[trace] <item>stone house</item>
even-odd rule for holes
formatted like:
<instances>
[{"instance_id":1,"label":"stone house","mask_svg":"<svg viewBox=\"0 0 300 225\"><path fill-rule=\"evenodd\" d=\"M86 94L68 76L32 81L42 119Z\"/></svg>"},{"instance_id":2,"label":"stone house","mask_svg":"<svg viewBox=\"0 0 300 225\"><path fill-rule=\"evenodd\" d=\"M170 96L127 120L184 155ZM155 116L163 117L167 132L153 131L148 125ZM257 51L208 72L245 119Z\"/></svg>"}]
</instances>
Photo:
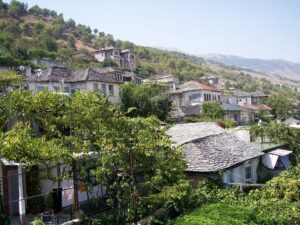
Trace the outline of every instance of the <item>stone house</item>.
<instances>
[{"instance_id":1,"label":"stone house","mask_svg":"<svg viewBox=\"0 0 300 225\"><path fill-rule=\"evenodd\" d=\"M171 91L171 96L175 106L177 107L180 106L201 105L203 102L210 101L214 101L221 100L221 91L219 90L197 81L190 81L183 84L179 85L176 89Z\"/></svg>"},{"instance_id":2,"label":"stone house","mask_svg":"<svg viewBox=\"0 0 300 225\"><path fill-rule=\"evenodd\" d=\"M69 68L61 66L54 66L43 70L38 71L37 73L27 77L26 80L29 90L36 92L46 89L53 91L61 92L71 94L78 90L82 90L90 92L97 91L101 92L103 95L107 96L109 101L116 105L120 104L119 88L123 81L122 72L115 70L111 68L93 68L74 70L70 70Z\"/></svg>"},{"instance_id":3,"label":"stone house","mask_svg":"<svg viewBox=\"0 0 300 225\"><path fill-rule=\"evenodd\" d=\"M121 50L114 47L105 47L107 48L102 48L93 52L93 56L94 55L96 60L100 62L104 62L106 60L113 60L119 67L121 69L132 71L136 70L136 58L135 53L133 50L127 49Z\"/></svg>"},{"instance_id":4,"label":"stone house","mask_svg":"<svg viewBox=\"0 0 300 225\"><path fill-rule=\"evenodd\" d=\"M194 123L178 124L170 128L167 132L173 141L175 146L179 146L183 148L183 153L187 166L185 173L193 179L198 179L205 176L213 176L221 174L223 184L242 183L256 183L257 179L257 169L260 158L264 153L259 149L248 144L226 130L220 127L215 123L206 123Z\"/></svg>"},{"instance_id":5,"label":"stone house","mask_svg":"<svg viewBox=\"0 0 300 225\"><path fill-rule=\"evenodd\" d=\"M145 82L156 82L167 85L170 89L171 90L175 90L179 83L179 78L174 75L168 74L155 74L157 75L153 75Z\"/></svg>"}]
</instances>

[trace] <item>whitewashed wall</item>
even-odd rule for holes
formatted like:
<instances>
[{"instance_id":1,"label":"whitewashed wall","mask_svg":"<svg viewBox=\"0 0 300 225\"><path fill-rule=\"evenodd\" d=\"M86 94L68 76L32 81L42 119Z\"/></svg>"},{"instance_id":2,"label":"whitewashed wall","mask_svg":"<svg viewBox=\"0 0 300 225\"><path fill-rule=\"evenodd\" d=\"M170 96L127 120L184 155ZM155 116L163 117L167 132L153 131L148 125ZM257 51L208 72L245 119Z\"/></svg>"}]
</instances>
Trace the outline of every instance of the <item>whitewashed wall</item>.
<instances>
[{"instance_id":1,"label":"whitewashed wall","mask_svg":"<svg viewBox=\"0 0 300 225\"><path fill-rule=\"evenodd\" d=\"M257 180L257 169L259 161L259 157L257 157L246 161L241 165L237 167L232 168L225 171L222 178L224 184L225 183L244 183L249 181L247 180L246 179L245 169L249 164L247 163L251 163L251 169L252 177L251 182L254 182L254 184Z\"/></svg>"},{"instance_id":2,"label":"whitewashed wall","mask_svg":"<svg viewBox=\"0 0 300 225\"><path fill-rule=\"evenodd\" d=\"M73 204L73 195L74 191L73 187L73 182L74 181L71 180L67 181L62 181L60 185L60 188L62 188L62 207L68 206ZM50 179L47 179L45 167L41 166L40 167L40 182L41 192L44 193L48 193L53 191L53 189L59 188L58 183ZM98 196L102 196L106 194L106 190L101 184L93 186L93 190L89 193L89 197ZM82 202L88 200L88 193L85 191L81 192L79 189L78 194L79 202ZM49 174L54 177L58 176L57 175L57 168L54 166L52 166L50 171ZM66 168L65 172L67 172L67 168L63 165L61 165L60 168L61 172Z\"/></svg>"}]
</instances>

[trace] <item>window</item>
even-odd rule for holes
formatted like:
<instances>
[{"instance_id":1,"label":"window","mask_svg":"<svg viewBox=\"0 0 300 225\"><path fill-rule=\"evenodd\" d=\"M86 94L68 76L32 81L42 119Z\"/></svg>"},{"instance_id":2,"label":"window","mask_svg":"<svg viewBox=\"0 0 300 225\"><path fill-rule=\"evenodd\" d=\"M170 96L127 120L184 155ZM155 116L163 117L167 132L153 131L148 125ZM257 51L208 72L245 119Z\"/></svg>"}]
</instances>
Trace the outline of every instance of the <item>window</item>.
<instances>
[{"instance_id":1,"label":"window","mask_svg":"<svg viewBox=\"0 0 300 225\"><path fill-rule=\"evenodd\" d=\"M114 89L113 85L109 85L109 94L114 95Z\"/></svg>"},{"instance_id":2,"label":"window","mask_svg":"<svg viewBox=\"0 0 300 225\"><path fill-rule=\"evenodd\" d=\"M101 90L104 96L105 94L106 96L106 84L101 84Z\"/></svg>"},{"instance_id":3,"label":"window","mask_svg":"<svg viewBox=\"0 0 300 225\"><path fill-rule=\"evenodd\" d=\"M204 94L204 101L211 101L211 94Z\"/></svg>"},{"instance_id":4,"label":"window","mask_svg":"<svg viewBox=\"0 0 300 225\"><path fill-rule=\"evenodd\" d=\"M189 101L190 105L199 105L201 102L201 95L200 93L198 94L190 94L189 97Z\"/></svg>"},{"instance_id":5,"label":"window","mask_svg":"<svg viewBox=\"0 0 300 225\"><path fill-rule=\"evenodd\" d=\"M65 93L69 93L69 87L65 87L64 89Z\"/></svg>"},{"instance_id":6,"label":"window","mask_svg":"<svg viewBox=\"0 0 300 225\"><path fill-rule=\"evenodd\" d=\"M245 168L245 176L246 180L248 180L252 179L252 169L251 165L247 166Z\"/></svg>"},{"instance_id":7,"label":"window","mask_svg":"<svg viewBox=\"0 0 300 225\"><path fill-rule=\"evenodd\" d=\"M115 79L119 81L120 81L124 80L122 79L122 75L120 74L115 74ZM121 64L121 61L120 62Z\"/></svg>"},{"instance_id":8,"label":"window","mask_svg":"<svg viewBox=\"0 0 300 225\"><path fill-rule=\"evenodd\" d=\"M93 83L93 91L96 92L98 91L98 84L97 83Z\"/></svg>"}]
</instances>

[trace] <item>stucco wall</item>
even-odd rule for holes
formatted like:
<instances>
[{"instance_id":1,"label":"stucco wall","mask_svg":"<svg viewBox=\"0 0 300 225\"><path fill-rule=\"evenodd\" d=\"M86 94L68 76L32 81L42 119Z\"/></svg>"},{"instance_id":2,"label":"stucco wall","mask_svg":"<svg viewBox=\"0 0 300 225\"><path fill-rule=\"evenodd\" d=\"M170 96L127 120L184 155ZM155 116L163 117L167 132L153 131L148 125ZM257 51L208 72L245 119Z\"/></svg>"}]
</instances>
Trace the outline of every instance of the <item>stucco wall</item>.
<instances>
[{"instance_id":1,"label":"stucco wall","mask_svg":"<svg viewBox=\"0 0 300 225\"><path fill-rule=\"evenodd\" d=\"M241 165L240 166L229 169L224 172L222 180L223 180L223 183L240 183L251 182L255 183L257 180L257 168L259 161L259 157L257 157L246 161ZM246 180L245 168L249 165L251 165L252 180Z\"/></svg>"},{"instance_id":2,"label":"stucco wall","mask_svg":"<svg viewBox=\"0 0 300 225\"><path fill-rule=\"evenodd\" d=\"M84 82L80 83L64 83L64 88L68 88L68 93L72 93L78 90L85 90L89 92L93 92L94 91L93 86L94 83L97 83L99 88L99 92L101 89L101 84L105 84L106 86L106 91L108 95L108 85L113 85L114 91L114 95L112 95L108 96L109 101L112 103L117 105L121 103L119 91L119 84L113 83L92 82L88 82L82 83ZM35 91L39 91L40 87L51 91L55 91L55 87L60 88L61 88L61 83L55 82L50 83L48 82L37 82L39 83L31 82L33 83L28 83L29 90Z\"/></svg>"},{"instance_id":3,"label":"stucco wall","mask_svg":"<svg viewBox=\"0 0 300 225\"><path fill-rule=\"evenodd\" d=\"M62 207L64 207L73 204L73 195L74 191L73 186L73 180L63 181L61 183L59 187L58 182L54 181L50 179L47 179L45 167L40 167L40 182L41 192L44 193L48 193L53 191L53 189L60 188L62 188ZM79 202L82 202L88 200L88 194L90 198L94 196L101 196L105 195L106 192L104 187L103 186L99 184L100 185L95 185L92 190L88 193L85 191L80 191L79 189L78 194ZM57 172L57 167L53 166L52 166L50 171L49 174L54 177L56 177L58 173ZM60 170L65 172L69 169L66 166L62 165L60 165Z\"/></svg>"},{"instance_id":4,"label":"stucco wall","mask_svg":"<svg viewBox=\"0 0 300 225\"><path fill-rule=\"evenodd\" d=\"M252 104L251 101L251 97L238 97L237 100L239 105L251 105Z\"/></svg>"}]
</instances>

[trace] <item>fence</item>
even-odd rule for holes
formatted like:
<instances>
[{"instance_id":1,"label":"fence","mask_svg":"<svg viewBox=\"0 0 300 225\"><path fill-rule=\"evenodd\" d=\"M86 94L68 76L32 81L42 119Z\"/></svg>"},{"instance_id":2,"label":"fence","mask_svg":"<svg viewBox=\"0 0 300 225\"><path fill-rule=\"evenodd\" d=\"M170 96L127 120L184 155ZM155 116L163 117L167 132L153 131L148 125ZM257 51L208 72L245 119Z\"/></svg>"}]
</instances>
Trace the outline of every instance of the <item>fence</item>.
<instances>
[{"instance_id":1,"label":"fence","mask_svg":"<svg viewBox=\"0 0 300 225\"><path fill-rule=\"evenodd\" d=\"M57 210L53 210L40 214L40 218L43 222L46 225L59 225L69 221L73 220L75 217L73 209L73 205L71 205ZM99 200L91 200L79 203L79 207L82 212L83 210L84 215L88 216L92 216L98 213L100 213L108 210L111 208L106 204L106 200L107 199L103 198Z\"/></svg>"}]
</instances>

